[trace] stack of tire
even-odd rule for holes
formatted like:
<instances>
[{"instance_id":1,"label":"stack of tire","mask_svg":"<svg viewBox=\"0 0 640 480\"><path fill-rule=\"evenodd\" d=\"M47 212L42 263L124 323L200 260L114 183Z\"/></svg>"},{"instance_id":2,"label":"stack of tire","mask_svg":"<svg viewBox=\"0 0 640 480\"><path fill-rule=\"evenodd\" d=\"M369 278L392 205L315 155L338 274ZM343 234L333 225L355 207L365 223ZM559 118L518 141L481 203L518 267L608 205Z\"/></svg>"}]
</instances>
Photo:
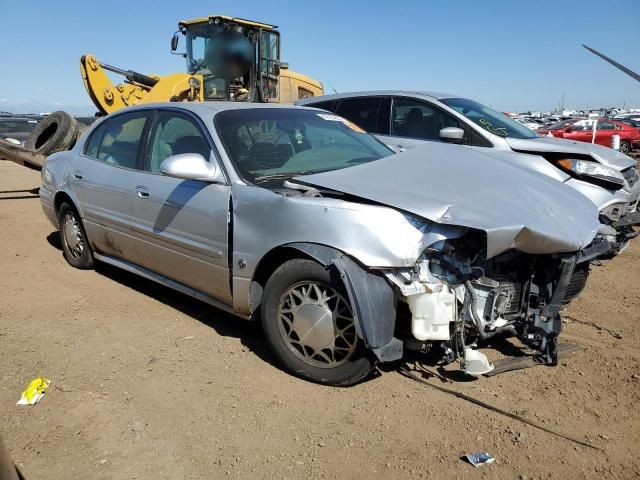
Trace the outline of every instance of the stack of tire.
<instances>
[{"instance_id":1,"label":"stack of tire","mask_svg":"<svg viewBox=\"0 0 640 480\"><path fill-rule=\"evenodd\" d=\"M25 143L25 147L34 152L45 156L57 152L72 149L77 140L88 126L79 122L71 115L63 111L57 111L48 115L40 121Z\"/></svg>"}]
</instances>

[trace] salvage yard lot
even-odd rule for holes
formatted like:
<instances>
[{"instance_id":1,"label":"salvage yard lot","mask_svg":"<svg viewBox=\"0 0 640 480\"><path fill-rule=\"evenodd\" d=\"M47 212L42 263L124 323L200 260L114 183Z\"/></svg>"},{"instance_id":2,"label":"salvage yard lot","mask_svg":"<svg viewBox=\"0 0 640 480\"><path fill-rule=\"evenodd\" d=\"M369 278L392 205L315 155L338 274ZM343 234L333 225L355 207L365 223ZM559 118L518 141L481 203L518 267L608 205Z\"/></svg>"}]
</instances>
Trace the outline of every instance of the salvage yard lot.
<instances>
[{"instance_id":1,"label":"salvage yard lot","mask_svg":"<svg viewBox=\"0 0 640 480\"><path fill-rule=\"evenodd\" d=\"M29 191L40 186L39 172L1 160L0 164L0 432L14 459L28 479L95 478L113 479L210 478L505 478L640 478L640 347L640 240L610 262L595 268L584 294L566 311L562 340L577 344L582 348L555 368L538 367L474 381L438 383L597 446L602 452L575 444L406 379L391 369L349 389L322 387L295 378L279 369L257 326L148 281L101 264L94 272L72 269L63 258L56 234L41 212L38 197ZM21 392L35 376L47 376L52 382L43 401L34 407L16 407ZM497 462L477 470L459 458L462 453L482 450L492 453Z\"/></svg>"}]
</instances>

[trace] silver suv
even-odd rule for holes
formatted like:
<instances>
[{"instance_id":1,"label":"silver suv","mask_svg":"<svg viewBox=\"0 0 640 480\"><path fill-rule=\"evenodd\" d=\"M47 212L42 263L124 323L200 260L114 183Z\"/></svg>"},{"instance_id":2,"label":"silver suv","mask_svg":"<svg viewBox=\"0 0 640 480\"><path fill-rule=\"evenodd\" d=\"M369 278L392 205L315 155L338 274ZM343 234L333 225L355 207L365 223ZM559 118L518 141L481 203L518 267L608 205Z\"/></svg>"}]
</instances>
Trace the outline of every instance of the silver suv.
<instances>
[{"instance_id":1,"label":"silver suv","mask_svg":"<svg viewBox=\"0 0 640 480\"><path fill-rule=\"evenodd\" d=\"M632 227L640 224L640 215L637 211L640 186L635 160L615 150L594 144L540 136L503 114L472 100L453 95L440 93L389 90L338 94L299 100L296 104L320 108L337 114L352 121L397 151L408 149L430 142L449 142L467 146L536 172L542 173L563 182L584 194L596 204L603 222L616 229L616 242L613 252L621 251L636 234Z\"/></svg>"}]
</instances>

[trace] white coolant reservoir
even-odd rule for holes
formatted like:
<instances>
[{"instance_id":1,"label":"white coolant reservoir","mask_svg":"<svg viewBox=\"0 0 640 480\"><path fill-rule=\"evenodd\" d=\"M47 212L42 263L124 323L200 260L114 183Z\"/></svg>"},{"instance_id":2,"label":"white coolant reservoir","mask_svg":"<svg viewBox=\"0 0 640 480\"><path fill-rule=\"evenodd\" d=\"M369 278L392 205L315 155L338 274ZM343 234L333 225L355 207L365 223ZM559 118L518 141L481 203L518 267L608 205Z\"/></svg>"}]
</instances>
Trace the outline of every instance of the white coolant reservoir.
<instances>
[{"instance_id":1,"label":"white coolant reservoir","mask_svg":"<svg viewBox=\"0 0 640 480\"><path fill-rule=\"evenodd\" d=\"M432 340L450 340L450 334L449 324L455 320L455 304L456 298L453 292L446 286L439 285L437 291L406 296L406 300L412 313L412 333L416 339L423 341Z\"/></svg>"}]
</instances>

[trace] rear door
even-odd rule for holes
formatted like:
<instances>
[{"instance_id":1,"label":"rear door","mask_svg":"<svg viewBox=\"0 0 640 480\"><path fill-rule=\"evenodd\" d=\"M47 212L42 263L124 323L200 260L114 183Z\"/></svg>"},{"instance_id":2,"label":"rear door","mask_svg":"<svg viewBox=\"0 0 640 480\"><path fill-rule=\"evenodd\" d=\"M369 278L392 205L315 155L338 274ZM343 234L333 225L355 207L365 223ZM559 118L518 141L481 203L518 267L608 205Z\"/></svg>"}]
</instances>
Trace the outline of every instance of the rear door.
<instances>
[{"instance_id":1,"label":"rear door","mask_svg":"<svg viewBox=\"0 0 640 480\"><path fill-rule=\"evenodd\" d=\"M597 126L595 143L605 146L609 147L611 144L611 137L615 134L620 134L620 131L617 130L615 125L611 122L607 121L598 121Z\"/></svg>"},{"instance_id":2,"label":"rear door","mask_svg":"<svg viewBox=\"0 0 640 480\"><path fill-rule=\"evenodd\" d=\"M94 250L100 253L135 262L135 249L131 234L132 180L141 146L141 139L151 112L145 110L116 115L105 120L98 128L93 131L80 157L76 163L70 179L71 187L77 198L89 240Z\"/></svg>"},{"instance_id":3,"label":"rear door","mask_svg":"<svg viewBox=\"0 0 640 480\"><path fill-rule=\"evenodd\" d=\"M215 298L230 303L231 297L228 263L228 221L230 186L170 177L160 173L161 162L173 155L188 153L198 153L208 160L214 154L211 140L203 125L196 117L184 112L170 110L159 110L151 128L141 168L132 175L132 227L136 242L137 257L140 265L146 268Z\"/></svg>"}]
</instances>

